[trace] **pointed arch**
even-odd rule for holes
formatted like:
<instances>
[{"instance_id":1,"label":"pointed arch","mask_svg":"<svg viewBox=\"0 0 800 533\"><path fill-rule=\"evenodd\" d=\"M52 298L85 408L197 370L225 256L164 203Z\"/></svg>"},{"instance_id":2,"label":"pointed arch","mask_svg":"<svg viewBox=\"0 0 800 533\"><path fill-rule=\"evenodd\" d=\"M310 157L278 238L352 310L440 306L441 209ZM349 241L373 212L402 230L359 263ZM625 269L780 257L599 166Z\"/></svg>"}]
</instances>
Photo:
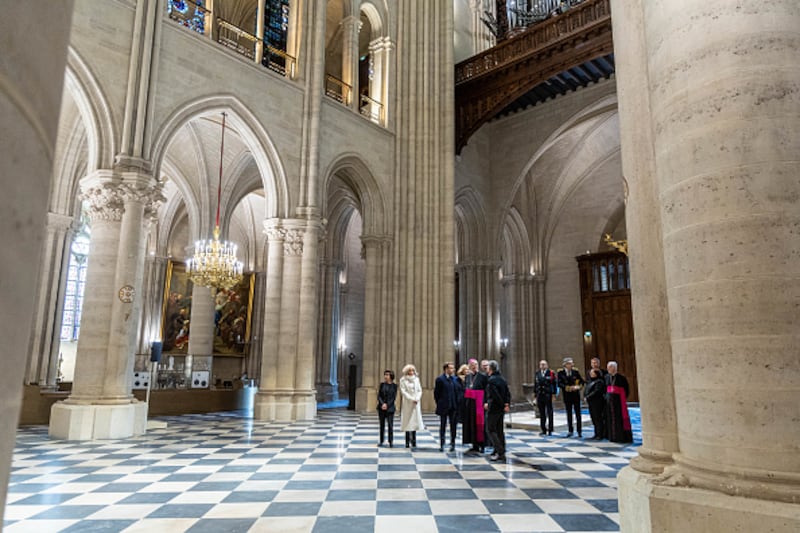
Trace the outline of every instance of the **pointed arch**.
<instances>
[{"instance_id":1,"label":"pointed arch","mask_svg":"<svg viewBox=\"0 0 800 533\"><path fill-rule=\"evenodd\" d=\"M75 102L87 131L89 156L87 162L87 173L95 170L112 168L117 150L115 142L117 138L116 128L108 101L99 84L86 63L71 45L67 52L67 64L65 72L65 87Z\"/></svg>"},{"instance_id":2,"label":"pointed arch","mask_svg":"<svg viewBox=\"0 0 800 533\"><path fill-rule=\"evenodd\" d=\"M167 118L154 137L154 142L146 155L153 163L156 173L160 168L167 148L179 129L196 118L211 113L226 111L230 113L229 120L232 126L238 129L244 143L250 151L257 165L265 194L267 218L285 218L289 216L289 197L285 168L275 145L272 139L253 113L234 95L212 95L190 101L181 106Z\"/></svg>"},{"instance_id":3,"label":"pointed arch","mask_svg":"<svg viewBox=\"0 0 800 533\"><path fill-rule=\"evenodd\" d=\"M507 213L503 226L503 238L501 242L503 262L503 271L505 275L516 274L528 274L531 267L532 259L530 234L526 224L520 212L516 207L512 207Z\"/></svg>"},{"instance_id":4,"label":"pointed arch","mask_svg":"<svg viewBox=\"0 0 800 533\"><path fill-rule=\"evenodd\" d=\"M385 201L380 187L373 174L365 163L356 153L344 153L333 160L325 171L325 187L321 188L323 192L327 191L332 179L336 176L351 188L355 196L364 223L364 235L387 235L389 230L386 226L389 220ZM330 207L326 205L329 200L326 193L320 203L323 213L329 212Z\"/></svg>"},{"instance_id":5,"label":"pointed arch","mask_svg":"<svg viewBox=\"0 0 800 533\"><path fill-rule=\"evenodd\" d=\"M455 197L455 215L457 256L459 262L471 259L487 258L492 256L492 250L489 250L486 226L487 215L481 197L472 186L460 188Z\"/></svg>"}]
</instances>

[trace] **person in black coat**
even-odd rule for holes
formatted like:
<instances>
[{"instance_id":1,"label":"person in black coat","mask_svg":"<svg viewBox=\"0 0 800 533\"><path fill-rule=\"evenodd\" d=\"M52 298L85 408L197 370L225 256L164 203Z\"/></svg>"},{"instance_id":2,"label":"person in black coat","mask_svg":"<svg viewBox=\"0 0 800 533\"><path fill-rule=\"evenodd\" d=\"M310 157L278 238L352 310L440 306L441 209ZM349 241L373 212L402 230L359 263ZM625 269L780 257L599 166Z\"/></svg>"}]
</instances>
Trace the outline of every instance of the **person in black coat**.
<instances>
[{"instance_id":1,"label":"person in black coat","mask_svg":"<svg viewBox=\"0 0 800 533\"><path fill-rule=\"evenodd\" d=\"M539 410L540 418L541 435L552 435L553 429L553 420L554 416L552 398L557 392L557 378L555 373L548 368L548 364L546 360L542 360L539 364L539 371L536 373L534 383L534 392L536 399L536 404Z\"/></svg>"},{"instance_id":2,"label":"person in black coat","mask_svg":"<svg viewBox=\"0 0 800 533\"><path fill-rule=\"evenodd\" d=\"M379 446L382 446L384 442L385 428L388 422L388 439L389 447L393 447L393 421L396 408L395 403L397 395L397 386L394 382L395 376L393 370L386 370L384 373L384 380L381 384L378 390L378 403L377 407L380 423L380 437Z\"/></svg>"},{"instance_id":3,"label":"person in black coat","mask_svg":"<svg viewBox=\"0 0 800 533\"><path fill-rule=\"evenodd\" d=\"M488 429L494 452L490 459L494 461L505 461L505 455L506 445L504 431L504 421L505 413L510 412L511 395L506 381L500 373L498 362L493 360L488 362L489 377L486 390L486 402L484 406L488 415Z\"/></svg>"},{"instance_id":4,"label":"person in black coat","mask_svg":"<svg viewBox=\"0 0 800 533\"><path fill-rule=\"evenodd\" d=\"M589 372L589 381L584 390L584 396L588 405L591 418L594 428L594 435L591 440L601 440L606 438L604 412L606 403L605 398L606 385L604 376L599 369L593 368Z\"/></svg>"},{"instance_id":5,"label":"person in black coat","mask_svg":"<svg viewBox=\"0 0 800 533\"><path fill-rule=\"evenodd\" d=\"M567 412L568 430L567 438L573 436L573 410L576 417L577 432L579 437L582 437L581 398L580 392L581 388L585 382L581 376L578 370L573 368L573 360L570 358L564 358L564 368L558 372L558 383L563 392L563 398Z\"/></svg>"},{"instance_id":6,"label":"person in black coat","mask_svg":"<svg viewBox=\"0 0 800 533\"><path fill-rule=\"evenodd\" d=\"M434 398L436 402L436 413L440 418L440 446L439 450L443 451L445 440L445 430L448 420L450 425L450 451L454 451L457 428L456 416L458 411L458 390L461 386L457 383L458 379L455 376L455 370L453 362L446 362L443 367L443 373L436 378L434 389Z\"/></svg>"}]
</instances>

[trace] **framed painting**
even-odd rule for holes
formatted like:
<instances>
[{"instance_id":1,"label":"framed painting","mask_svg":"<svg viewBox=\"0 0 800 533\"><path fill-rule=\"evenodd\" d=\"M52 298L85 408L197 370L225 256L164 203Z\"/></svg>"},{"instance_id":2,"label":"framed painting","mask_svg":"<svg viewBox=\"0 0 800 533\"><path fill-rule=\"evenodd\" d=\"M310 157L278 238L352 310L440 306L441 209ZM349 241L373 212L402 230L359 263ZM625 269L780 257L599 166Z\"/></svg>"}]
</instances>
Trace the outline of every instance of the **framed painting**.
<instances>
[{"instance_id":1,"label":"framed painting","mask_svg":"<svg viewBox=\"0 0 800 533\"><path fill-rule=\"evenodd\" d=\"M214 306L215 312L214 321L213 354L218 355L246 355L250 339L251 321L255 275L251 273L245 275L239 283L230 289L214 288Z\"/></svg>"},{"instance_id":2,"label":"framed painting","mask_svg":"<svg viewBox=\"0 0 800 533\"><path fill-rule=\"evenodd\" d=\"M167 268L162 313L162 321L161 336L163 344L162 354L187 354L188 349L191 321L192 290L193 286L186 273L185 263L181 262L169 261Z\"/></svg>"}]
</instances>

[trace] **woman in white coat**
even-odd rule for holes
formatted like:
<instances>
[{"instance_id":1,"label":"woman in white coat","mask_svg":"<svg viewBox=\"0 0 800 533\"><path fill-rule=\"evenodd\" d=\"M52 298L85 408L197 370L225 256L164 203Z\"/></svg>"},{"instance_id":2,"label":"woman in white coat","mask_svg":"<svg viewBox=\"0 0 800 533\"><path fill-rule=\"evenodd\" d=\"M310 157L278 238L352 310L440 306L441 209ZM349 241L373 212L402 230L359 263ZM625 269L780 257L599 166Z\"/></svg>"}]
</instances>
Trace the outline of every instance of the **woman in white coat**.
<instances>
[{"instance_id":1,"label":"woman in white coat","mask_svg":"<svg viewBox=\"0 0 800 533\"><path fill-rule=\"evenodd\" d=\"M413 365L409 364L403 368L403 375L400 381L400 391L402 396L401 415L401 430L405 432L405 438L406 448L410 447L416 448L416 431L424 429L420 403L422 395L422 388L417 375L416 369Z\"/></svg>"}]
</instances>

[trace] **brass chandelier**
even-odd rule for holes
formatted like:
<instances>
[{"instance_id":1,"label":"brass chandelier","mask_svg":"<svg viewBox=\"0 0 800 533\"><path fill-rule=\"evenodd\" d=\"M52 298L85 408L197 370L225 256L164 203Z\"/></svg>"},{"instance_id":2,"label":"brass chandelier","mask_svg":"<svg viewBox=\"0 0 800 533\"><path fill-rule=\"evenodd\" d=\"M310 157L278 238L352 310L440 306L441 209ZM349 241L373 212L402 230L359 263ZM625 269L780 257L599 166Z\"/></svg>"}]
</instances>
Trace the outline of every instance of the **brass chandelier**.
<instances>
[{"instance_id":1,"label":"brass chandelier","mask_svg":"<svg viewBox=\"0 0 800 533\"><path fill-rule=\"evenodd\" d=\"M231 242L219 240L220 232L220 211L221 187L223 164L224 142L226 113L222 112L222 128L216 220L212 239L195 241L194 256L186 261L186 267L188 278L195 284L208 287L230 289L243 279L243 263L237 259L237 245Z\"/></svg>"}]
</instances>

